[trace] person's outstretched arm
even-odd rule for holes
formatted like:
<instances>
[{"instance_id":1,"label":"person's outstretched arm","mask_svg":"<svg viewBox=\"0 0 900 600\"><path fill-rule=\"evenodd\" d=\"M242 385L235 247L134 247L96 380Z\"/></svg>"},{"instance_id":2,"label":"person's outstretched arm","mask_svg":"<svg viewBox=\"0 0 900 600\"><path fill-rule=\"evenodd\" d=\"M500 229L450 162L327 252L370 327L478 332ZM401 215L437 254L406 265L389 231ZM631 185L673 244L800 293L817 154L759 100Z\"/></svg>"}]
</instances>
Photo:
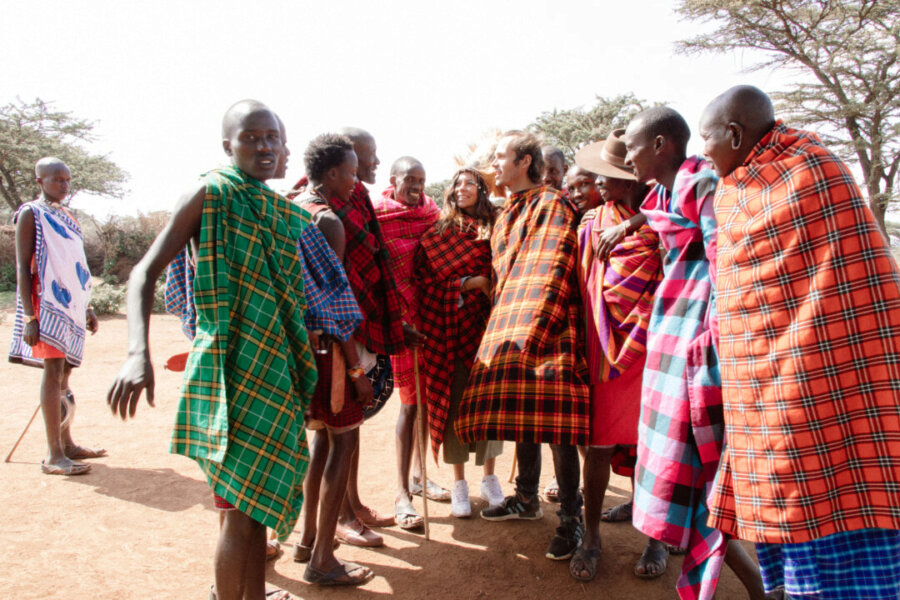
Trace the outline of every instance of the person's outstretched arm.
<instances>
[{"instance_id":1,"label":"person's outstretched arm","mask_svg":"<svg viewBox=\"0 0 900 600\"><path fill-rule=\"evenodd\" d=\"M118 413L124 421L128 416L133 417L142 391L146 390L147 403L154 406L154 376L149 351L149 321L156 281L162 272L180 250L186 246L192 238L199 235L205 192L205 184L201 184L182 197L175 209L172 217L144 256L133 269L129 278L127 302L127 314L129 337L129 348L128 357L118 374L108 393L107 401L113 414Z\"/></svg>"}]
</instances>

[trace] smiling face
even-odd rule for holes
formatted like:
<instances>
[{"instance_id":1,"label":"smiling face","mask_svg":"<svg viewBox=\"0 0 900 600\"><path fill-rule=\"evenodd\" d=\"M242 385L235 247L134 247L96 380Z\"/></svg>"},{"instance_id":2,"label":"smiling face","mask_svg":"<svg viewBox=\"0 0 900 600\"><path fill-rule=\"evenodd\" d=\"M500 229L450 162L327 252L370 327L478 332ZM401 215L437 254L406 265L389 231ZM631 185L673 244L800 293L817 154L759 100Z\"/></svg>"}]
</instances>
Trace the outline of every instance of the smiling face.
<instances>
[{"instance_id":1,"label":"smiling face","mask_svg":"<svg viewBox=\"0 0 900 600\"><path fill-rule=\"evenodd\" d=\"M700 123L699 134L704 143L704 155L712 164L716 173L720 177L724 177L732 173L742 162L740 150L740 137L743 132L741 127L736 123L728 123L718 110L706 110L703 115Z\"/></svg>"},{"instance_id":2,"label":"smiling face","mask_svg":"<svg viewBox=\"0 0 900 600\"><path fill-rule=\"evenodd\" d=\"M425 186L425 178L426 176L424 168L418 164L414 164L405 170L391 176L390 180L394 188L394 199L408 206L418 206L421 201Z\"/></svg>"},{"instance_id":3,"label":"smiling face","mask_svg":"<svg viewBox=\"0 0 900 600\"><path fill-rule=\"evenodd\" d=\"M365 183L371 184L375 183L376 179L375 173L380 161L377 156L376 152L377 148L374 139L370 137L367 137L354 141L354 150L357 156L358 162L358 176L359 180Z\"/></svg>"},{"instance_id":4,"label":"smiling face","mask_svg":"<svg viewBox=\"0 0 900 600\"><path fill-rule=\"evenodd\" d=\"M516 152L509 147L514 137L508 136L501 139L498 143L491 166L495 174L495 184L510 187L523 179L527 179L527 173L530 162L530 156L525 156L516 162Z\"/></svg>"},{"instance_id":5,"label":"smiling face","mask_svg":"<svg viewBox=\"0 0 900 600\"><path fill-rule=\"evenodd\" d=\"M457 206L464 212L469 213L474 209L478 199L478 184L475 177L471 173L465 172L461 172L459 176L453 190Z\"/></svg>"},{"instance_id":6,"label":"smiling face","mask_svg":"<svg viewBox=\"0 0 900 600\"><path fill-rule=\"evenodd\" d=\"M613 203L626 203L630 198L634 181L603 176L599 176L597 180L598 186L604 202Z\"/></svg>"},{"instance_id":7,"label":"smiling face","mask_svg":"<svg viewBox=\"0 0 900 600\"><path fill-rule=\"evenodd\" d=\"M544 153L544 160L545 164L542 179L542 183L557 189L562 189L563 178L566 173L566 165L558 154L552 154Z\"/></svg>"},{"instance_id":8,"label":"smiling face","mask_svg":"<svg viewBox=\"0 0 900 600\"><path fill-rule=\"evenodd\" d=\"M64 165L60 164L49 168L42 169L36 180L42 191L42 194L46 200L55 203L60 203L68 196L71 182L70 170Z\"/></svg>"},{"instance_id":9,"label":"smiling face","mask_svg":"<svg viewBox=\"0 0 900 600\"><path fill-rule=\"evenodd\" d=\"M640 119L631 122L626 129L623 138L626 150L625 165L632 168L638 181L647 182L655 178L655 167L657 160L654 148L654 140L647 131Z\"/></svg>"},{"instance_id":10,"label":"smiling face","mask_svg":"<svg viewBox=\"0 0 900 600\"><path fill-rule=\"evenodd\" d=\"M600 178L594 174L579 167L575 166L569 172L567 178L567 185L570 199L574 202L579 213L583 214L592 209L600 205L603 201L597 182Z\"/></svg>"},{"instance_id":11,"label":"smiling face","mask_svg":"<svg viewBox=\"0 0 900 600\"><path fill-rule=\"evenodd\" d=\"M231 158L234 165L249 176L261 181L265 181L274 177L279 165L279 159L283 152L283 145L276 116L271 111L263 109L251 112L243 117L234 125L223 143L226 152Z\"/></svg>"},{"instance_id":12,"label":"smiling face","mask_svg":"<svg viewBox=\"0 0 900 600\"><path fill-rule=\"evenodd\" d=\"M328 175L331 193L336 197L347 203L357 182L358 160L354 151L348 150L345 154L345 159L337 166L330 169Z\"/></svg>"}]
</instances>

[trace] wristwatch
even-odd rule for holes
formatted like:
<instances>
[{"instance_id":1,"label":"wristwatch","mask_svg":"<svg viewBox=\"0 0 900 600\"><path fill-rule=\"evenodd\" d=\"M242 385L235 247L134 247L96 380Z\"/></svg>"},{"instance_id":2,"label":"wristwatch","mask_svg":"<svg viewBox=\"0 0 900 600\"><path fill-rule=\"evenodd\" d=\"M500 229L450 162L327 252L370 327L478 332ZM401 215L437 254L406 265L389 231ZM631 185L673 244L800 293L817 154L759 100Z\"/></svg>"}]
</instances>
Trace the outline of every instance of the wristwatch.
<instances>
[{"instance_id":1,"label":"wristwatch","mask_svg":"<svg viewBox=\"0 0 900 600\"><path fill-rule=\"evenodd\" d=\"M24 315L24 320L26 325L32 322L32 321L36 321L39 319L34 315Z\"/></svg>"}]
</instances>

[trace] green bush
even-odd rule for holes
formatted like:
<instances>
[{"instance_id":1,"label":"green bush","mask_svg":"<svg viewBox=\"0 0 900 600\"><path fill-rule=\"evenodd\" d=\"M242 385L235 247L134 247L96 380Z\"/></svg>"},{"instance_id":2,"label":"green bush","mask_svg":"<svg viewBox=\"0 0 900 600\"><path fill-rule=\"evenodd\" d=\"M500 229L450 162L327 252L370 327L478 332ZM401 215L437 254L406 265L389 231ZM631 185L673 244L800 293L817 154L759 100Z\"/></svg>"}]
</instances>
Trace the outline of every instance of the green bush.
<instances>
[{"instance_id":1,"label":"green bush","mask_svg":"<svg viewBox=\"0 0 900 600\"><path fill-rule=\"evenodd\" d=\"M98 235L104 240L105 249L102 276L106 282L121 283L127 282L130 272L133 267L147 251L152 242L165 225L168 219L168 215L164 213L155 213L148 215L142 215L135 217L113 217L100 227Z\"/></svg>"},{"instance_id":2,"label":"green bush","mask_svg":"<svg viewBox=\"0 0 900 600\"><path fill-rule=\"evenodd\" d=\"M91 305L97 315L103 315L116 314L124 303L126 295L124 288L122 288L105 283L99 283L93 287L91 295Z\"/></svg>"},{"instance_id":3,"label":"green bush","mask_svg":"<svg viewBox=\"0 0 900 600\"><path fill-rule=\"evenodd\" d=\"M164 279L162 283L158 282L155 289L152 310L153 313L165 313L165 290Z\"/></svg>"},{"instance_id":4,"label":"green bush","mask_svg":"<svg viewBox=\"0 0 900 600\"><path fill-rule=\"evenodd\" d=\"M10 263L0 264L0 292L16 291L17 277L16 263Z\"/></svg>"}]
</instances>

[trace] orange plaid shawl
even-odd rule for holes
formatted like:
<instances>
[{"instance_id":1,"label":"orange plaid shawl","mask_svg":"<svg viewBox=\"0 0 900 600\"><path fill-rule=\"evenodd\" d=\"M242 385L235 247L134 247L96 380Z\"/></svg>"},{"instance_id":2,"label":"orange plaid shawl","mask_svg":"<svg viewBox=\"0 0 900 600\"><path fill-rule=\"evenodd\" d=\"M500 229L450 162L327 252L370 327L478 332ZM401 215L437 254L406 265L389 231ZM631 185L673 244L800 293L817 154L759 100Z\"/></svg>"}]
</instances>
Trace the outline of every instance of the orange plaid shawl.
<instances>
[{"instance_id":1,"label":"orange plaid shawl","mask_svg":"<svg viewBox=\"0 0 900 600\"><path fill-rule=\"evenodd\" d=\"M577 268L579 257L576 229L579 217L570 204L562 200L558 191L543 186L511 195L498 217L491 237L494 300L492 311L469 378L469 385L461 403L457 431L461 441L502 440L585 445L588 439L589 417L588 373L584 358L581 307Z\"/></svg>"},{"instance_id":2,"label":"orange plaid shawl","mask_svg":"<svg viewBox=\"0 0 900 600\"><path fill-rule=\"evenodd\" d=\"M710 525L743 539L768 543L801 543L838 532L869 528L900 529L900 294L900 273L850 172L842 162L823 147L814 134L788 129L779 122L759 143L742 166L721 181L715 200L718 231L717 275L720 355L727 442L712 498Z\"/></svg>"}]
</instances>

